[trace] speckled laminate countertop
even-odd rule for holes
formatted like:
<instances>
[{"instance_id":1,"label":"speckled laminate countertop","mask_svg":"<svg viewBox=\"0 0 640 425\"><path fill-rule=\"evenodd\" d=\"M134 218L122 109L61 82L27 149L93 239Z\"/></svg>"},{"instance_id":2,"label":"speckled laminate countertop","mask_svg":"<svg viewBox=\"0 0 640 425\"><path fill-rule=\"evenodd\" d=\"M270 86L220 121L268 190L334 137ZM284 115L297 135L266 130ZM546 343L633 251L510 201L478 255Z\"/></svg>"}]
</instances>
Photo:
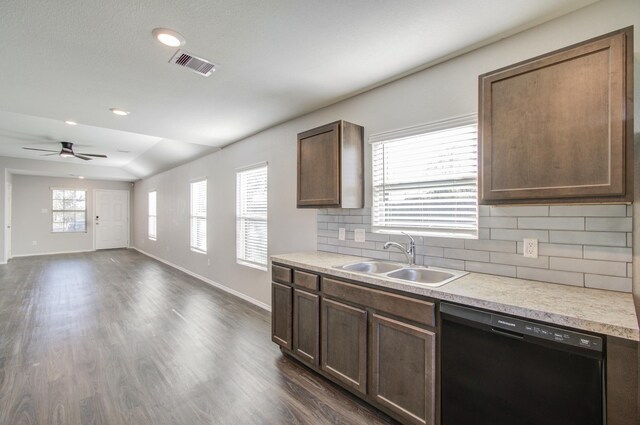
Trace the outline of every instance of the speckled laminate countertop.
<instances>
[{"instance_id":1,"label":"speckled laminate countertop","mask_svg":"<svg viewBox=\"0 0 640 425\"><path fill-rule=\"evenodd\" d=\"M337 269L333 267L366 260L366 258L316 251L275 255L271 256L272 261L278 263L326 274L433 298L486 309L549 323L636 341L640 340L638 322L631 294L561 285L478 273L470 273L456 280L437 288L402 281L384 276L359 273Z\"/></svg>"}]
</instances>

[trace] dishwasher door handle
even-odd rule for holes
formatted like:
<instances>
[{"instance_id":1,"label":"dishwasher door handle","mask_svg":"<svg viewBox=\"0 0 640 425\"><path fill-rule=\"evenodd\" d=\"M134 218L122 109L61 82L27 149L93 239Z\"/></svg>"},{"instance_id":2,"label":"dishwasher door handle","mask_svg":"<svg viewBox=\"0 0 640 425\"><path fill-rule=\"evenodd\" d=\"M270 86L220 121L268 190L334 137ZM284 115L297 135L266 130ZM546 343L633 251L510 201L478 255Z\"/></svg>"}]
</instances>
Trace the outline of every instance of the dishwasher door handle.
<instances>
[{"instance_id":1,"label":"dishwasher door handle","mask_svg":"<svg viewBox=\"0 0 640 425\"><path fill-rule=\"evenodd\" d=\"M491 327L491 331L498 334L508 337L521 340L524 339L524 335L519 333L509 331L500 329L500 328Z\"/></svg>"}]
</instances>

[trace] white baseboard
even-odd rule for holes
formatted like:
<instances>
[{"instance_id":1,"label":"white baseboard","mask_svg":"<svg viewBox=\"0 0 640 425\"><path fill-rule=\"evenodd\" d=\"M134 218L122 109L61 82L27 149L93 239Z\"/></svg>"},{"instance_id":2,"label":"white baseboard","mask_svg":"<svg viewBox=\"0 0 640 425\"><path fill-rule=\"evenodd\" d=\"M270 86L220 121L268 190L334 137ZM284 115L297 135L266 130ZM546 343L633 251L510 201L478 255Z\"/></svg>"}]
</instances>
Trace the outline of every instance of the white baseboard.
<instances>
[{"instance_id":1,"label":"white baseboard","mask_svg":"<svg viewBox=\"0 0 640 425\"><path fill-rule=\"evenodd\" d=\"M240 292L214 281L168 261L144 251L136 247L130 247L133 249L149 257L161 262L185 273L208 284L246 301L270 312L271 308L270 306L245 294Z\"/></svg>"},{"instance_id":2,"label":"white baseboard","mask_svg":"<svg viewBox=\"0 0 640 425\"><path fill-rule=\"evenodd\" d=\"M45 252L41 253L25 254L12 255L11 258L29 257L36 256L52 255L65 254L83 253L88 252L95 252L94 248L88 250L83 250L63 251Z\"/></svg>"}]
</instances>

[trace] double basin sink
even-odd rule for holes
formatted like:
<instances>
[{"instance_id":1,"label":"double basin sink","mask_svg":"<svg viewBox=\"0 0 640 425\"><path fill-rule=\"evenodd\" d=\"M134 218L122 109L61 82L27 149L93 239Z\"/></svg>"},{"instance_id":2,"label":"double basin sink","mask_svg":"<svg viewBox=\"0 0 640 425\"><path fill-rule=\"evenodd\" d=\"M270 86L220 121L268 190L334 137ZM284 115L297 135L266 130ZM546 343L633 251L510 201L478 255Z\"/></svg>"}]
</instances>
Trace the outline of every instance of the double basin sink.
<instances>
[{"instance_id":1,"label":"double basin sink","mask_svg":"<svg viewBox=\"0 0 640 425\"><path fill-rule=\"evenodd\" d=\"M371 275L380 275L389 278L401 280L412 283L435 287L441 286L467 274L467 272L425 266L410 266L405 264L383 261L376 261L372 260L355 263L335 267L333 268Z\"/></svg>"}]
</instances>

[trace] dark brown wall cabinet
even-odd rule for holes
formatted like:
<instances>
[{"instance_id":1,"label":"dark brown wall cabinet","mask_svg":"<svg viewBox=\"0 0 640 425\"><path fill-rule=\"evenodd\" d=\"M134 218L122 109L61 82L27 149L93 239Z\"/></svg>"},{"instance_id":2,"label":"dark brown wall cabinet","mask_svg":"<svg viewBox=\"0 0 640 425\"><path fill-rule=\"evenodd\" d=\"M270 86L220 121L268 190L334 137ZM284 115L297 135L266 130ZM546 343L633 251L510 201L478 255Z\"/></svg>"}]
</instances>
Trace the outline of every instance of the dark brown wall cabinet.
<instances>
[{"instance_id":1,"label":"dark brown wall cabinet","mask_svg":"<svg viewBox=\"0 0 640 425\"><path fill-rule=\"evenodd\" d=\"M437 414L436 324L435 303L426 300L396 294L274 264L272 268L273 288L272 313L272 338L284 352L305 363L317 372L339 384L361 398L403 423L426 425L435 425Z\"/></svg>"},{"instance_id":2,"label":"dark brown wall cabinet","mask_svg":"<svg viewBox=\"0 0 640 425\"><path fill-rule=\"evenodd\" d=\"M298 134L297 142L297 189L297 208L362 208L364 204L364 156L363 127L343 121L338 121Z\"/></svg>"},{"instance_id":3,"label":"dark brown wall cabinet","mask_svg":"<svg viewBox=\"0 0 640 425\"><path fill-rule=\"evenodd\" d=\"M479 76L479 180L482 204L613 202L631 201L633 194L632 183L633 175L633 39L632 28L628 28Z\"/></svg>"}]
</instances>

